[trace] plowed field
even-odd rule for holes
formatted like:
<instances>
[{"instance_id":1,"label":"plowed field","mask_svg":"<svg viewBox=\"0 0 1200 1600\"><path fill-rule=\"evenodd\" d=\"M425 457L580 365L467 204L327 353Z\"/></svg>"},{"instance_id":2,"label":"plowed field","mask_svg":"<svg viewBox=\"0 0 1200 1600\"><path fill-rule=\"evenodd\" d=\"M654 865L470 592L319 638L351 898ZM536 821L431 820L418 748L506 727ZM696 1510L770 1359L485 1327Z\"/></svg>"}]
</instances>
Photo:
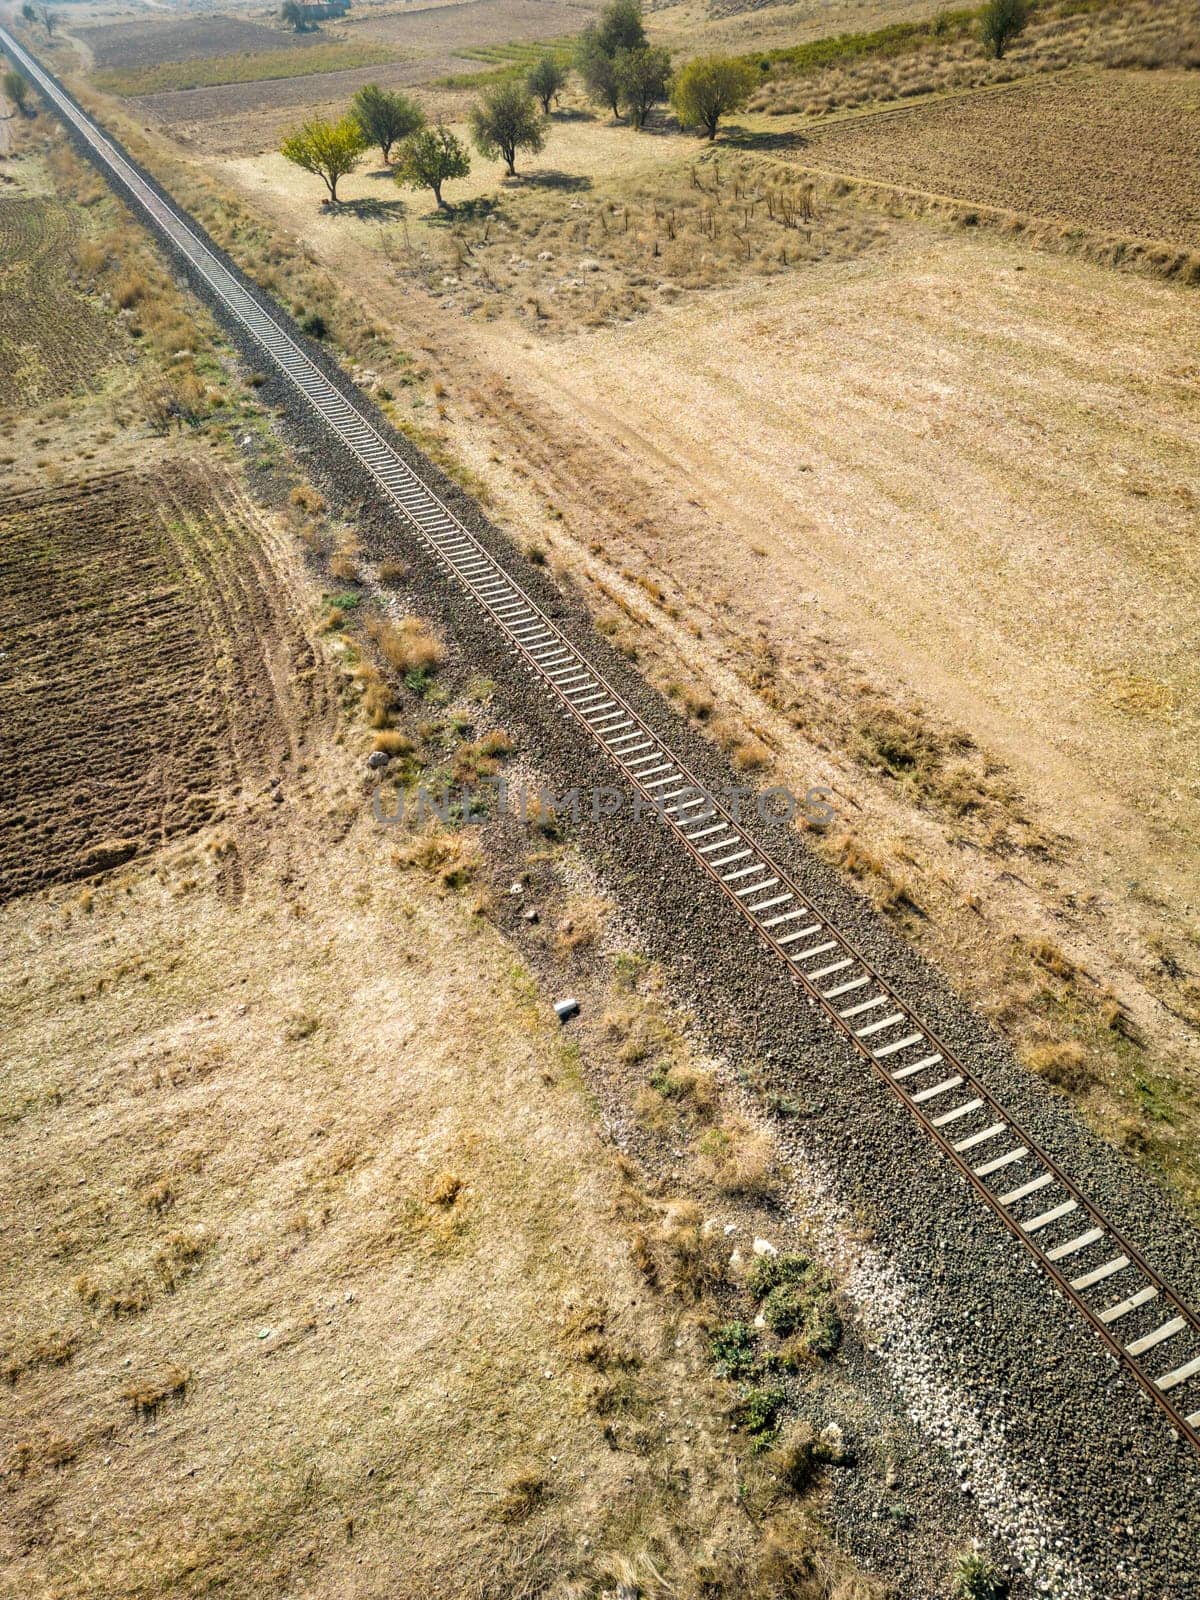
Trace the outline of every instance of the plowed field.
<instances>
[{"instance_id":1,"label":"plowed field","mask_svg":"<svg viewBox=\"0 0 1200 1600\"><path fill-rule=\"evenodd\" d=\"M231 792L267 766L293 757L322 691L313 651L270 567L250 511L231 488L180 462L147 473L117 472L11 495L0 511L0 899L100 870L214 818Z\"/></svg>"},{"instance_id":2,"label":"plowed field","mask_svg":"<svg viewBox=\"0 0 1200 1600\"><path fill-rule=\"evenodd\" d=\"M110 335L104 318L71 283L66 268L67 251L79 228L75 209L44 197L25 197L0 199L0 411L16 405L31 404L70 393L89 381L103 364L110 351Z\"/></svg>"},{"instance_id":3,"label":"plowed field","mask_svg":"<svg viewBox=\"0 0 1200 1600\"><path fill-rule=\"evenodd\" d=\"M945 100L910 110L853 120L814 135L799 159L811 164L1102 232L1170 242L1185 249L1200 249L1200 213L1196 201L1196 175L1200 167L1200 81L1191 72L1108 72L1027 82L1014 89Z\"/></svg>"},{"instance_id":4,"label":"plowed field","mask_svg":"<svg viewBox=\"0 0 1200 1600\"><path fill-rule=\"evenodd\" d=\"M264 26L229 17L217 16L161 21L146 19L80 28L73 31L89 45L97 68L142 67L238 52L258 54L270 50L288 50L325 41L320 33L300 34Z\"/></svg>"}]
</instances>

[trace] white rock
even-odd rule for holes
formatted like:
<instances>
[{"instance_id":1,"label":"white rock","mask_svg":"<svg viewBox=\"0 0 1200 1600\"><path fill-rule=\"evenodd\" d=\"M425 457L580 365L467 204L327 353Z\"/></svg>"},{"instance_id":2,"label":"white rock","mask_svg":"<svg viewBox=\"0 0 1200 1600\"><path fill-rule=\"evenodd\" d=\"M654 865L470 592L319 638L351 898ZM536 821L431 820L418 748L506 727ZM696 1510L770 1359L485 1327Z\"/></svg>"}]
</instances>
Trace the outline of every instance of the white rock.
<instances>
[{"instance_id":1,"label":"white rock","mask_svg":"<svg viewBox=\"0 0 1200 1600\"><path fill-rule=\"evenodd\" d=\"M762 1238L755 1238L753 1245L753 1250L755 1255L760 1256L776 1256L778 1253L777 1248L770 1242Z\"/></svg>"}]
</instances>

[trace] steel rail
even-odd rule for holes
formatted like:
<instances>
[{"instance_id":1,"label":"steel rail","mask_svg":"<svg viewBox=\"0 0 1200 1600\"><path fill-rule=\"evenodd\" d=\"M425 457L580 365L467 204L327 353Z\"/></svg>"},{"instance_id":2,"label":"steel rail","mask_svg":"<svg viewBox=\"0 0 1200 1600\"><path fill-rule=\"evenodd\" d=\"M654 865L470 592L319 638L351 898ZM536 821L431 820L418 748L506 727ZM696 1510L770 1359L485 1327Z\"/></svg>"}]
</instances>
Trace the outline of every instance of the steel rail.
<instances>
[{"instance_id":1,"label":"steel rail","mask_svg":"<svg viewBox=\"0 0 1200 1600\"><path fill-rule=\"evenodd\" d=\"M0 27L0 44L86 145L93 159L115 180L207 285L224 313L263 350L327 427L332 438L356 459L436 559L488 615L505 641L618 772L806 993L1091 1326L1106 1347L1190 1444L1200 1452L1200 1319L994 1097L978 1078L756 841L739 819L709 794L651 727L425 483L355 404L226 265L182 208L167 202L31 54ZM1124 1342L1112 1332L1115 1323L1153 1304L1167 1319ZM1157 1376L1142 1356L1171 1343L1176 1364ZM978 1163L968 1153L1002 1145L1012 1146ZM1058 1264L1076 1255L1086 1270L1075 1276ZM1179 1388L1194 1397L1181 1407L1170 1397ZM1012 1175L1023 1180L1005 1193ZM1042 1197L1023 1215L1026 1200Z\"/></svg>"}]
</instances>

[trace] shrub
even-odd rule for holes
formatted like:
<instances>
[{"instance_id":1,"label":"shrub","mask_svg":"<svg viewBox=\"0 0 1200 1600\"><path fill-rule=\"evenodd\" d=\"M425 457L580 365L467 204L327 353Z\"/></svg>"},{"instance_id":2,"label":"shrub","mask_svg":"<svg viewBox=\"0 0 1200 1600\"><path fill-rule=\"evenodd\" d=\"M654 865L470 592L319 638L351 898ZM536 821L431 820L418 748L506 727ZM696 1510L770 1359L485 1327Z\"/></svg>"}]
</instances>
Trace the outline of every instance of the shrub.
<instances>
[{"instance_id":1,"label":"shrub","mask_svg":"<svg viewBox=\"0 0 1200 1600\"><path fill-rule=\"evenodd\" d=\"M1025 28L1029 20L1030 8L1028 0L989 0L983 11L981 25L981 38L987 53L996 59L1002 58L1011 43Z\"/></svg>"},{"instance_id":2,"label":"shrub","mask_svg":"<svg viewBox=\"0 0 1200 1600\"><path fill-rule=\"evenodd\" d=\"M786 1402L786 1394L780 1387L750 1389L743 1397L739 1408L742 1421L747 1432L759 1439L774 1432L780 1413Z\"/></svg>"},{"instance_id":3,"label":"shrub","mask_svg":"<svg viewBox=\"0 0 1200 1600\"><path fill-rule=\"evenodd\" d=\"M750 1378L754 1373L757 1363L754 1335L748 1325L741 1321L732 1321L717 1328L710 1337L710 1354L722 1376L733 1379Z\"/></svg>"},{"instance_id":4,"label":"shrub","mask_svg":"<svg viewBox=\"0 0 1200 1600\"><path fill-rule=\"evenodd\" d=\"M789 1365L797 1365L814 1356L825 1357L834 1353L841 1343L842 1325L833 1298L833 1289L827 1275L802 1255L793 1255L758 1257L750 1275L749 1286L753 1295L762 1302L762 1313L766 1326L779 1337L790 1340L784 1355Z\"/></svg>"},{"instance_id":5,"label":"shrub","mask_svg":"<svg viewBox=\"0 0 1200 1600\"><path fill-rule=\"evenodd\" d=\"M981 1552L975 1550L961 1555L956 1564L954 1576L954 1593L958 1600L1004 1600L1009 1591L1007 1580L997 1566Z\"/></svg>"}]
</instances>

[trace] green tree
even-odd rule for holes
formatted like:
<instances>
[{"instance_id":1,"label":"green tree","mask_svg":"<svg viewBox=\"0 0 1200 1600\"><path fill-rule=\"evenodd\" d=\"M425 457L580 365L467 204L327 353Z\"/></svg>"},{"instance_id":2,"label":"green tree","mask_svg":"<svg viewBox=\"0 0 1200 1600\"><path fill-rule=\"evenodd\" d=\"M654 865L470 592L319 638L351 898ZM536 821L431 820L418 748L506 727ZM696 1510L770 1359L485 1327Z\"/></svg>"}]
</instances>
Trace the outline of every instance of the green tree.
<instances>
[{"instance_id":1,"label":"green tree","mask_svg":"<svg viewBox=\"0 0 1200 1600\"><path fill-rule=\"evenodd\" d=\"M545 120L539 113L532 96L517 82L498 86L473 108L471 115L472 135L477 148L487 158L503 155L509 175L515 175L515 157L518 149L526 149L536 154L544 148L546 133Z\"/></svg>"},{"instance_id":2,"label":"green tree","mask_svg":"<svg viewBox=\"0 0 1200 1600\"><path fill-rule=\"evenodd\" d=\"M316 26L308 14L307 7L299 0L284 0L280 13L280 19L297 33L316 31Z\"/></svg>"},{"instance_id":3,"label":"green tree","mask_svg":"<svg viewBox=\"0 0 1200 1600\"><path fill-rule=\"evenodd\" d=\"M361 87L355 94L351 104L351 114L358 123L367 142L380 146L385 166L388 162L392 146L425 126L425 114L416 102L402 93L383 90L377 83Z\"/></svg>"},{"instance_id":4,"label":"green tree","mask_svg":"<svg viewBox=\"0 0 1200 1600\"><path fill-rule=\"evenodd\" d=\"M544 115L549 115L551 101L561 90L566 80L566 73L555 53L547 51L538 60L529 71L526 81L526 89L541 102Z\"/></svg>"},{"instance_id":5,"label":"green tree","mask_svg":"<svg viewBox=\"0 0 1200 1600\"><path fill-rule=\"evenodd\" d=\"M606 53L601 47L597 29L591 24L581 35L576 56L576 65L589 98L599 104L607 105L615 117L619 115L621 101L614 55Z\"/></svg>"},{"instance_id":6,"label":"green tree","mask_svg":"<svg viewBox=\"0 0 1200 1600\"><path fill-rule=\"evenodd\" d=\"M358 166L367 147L365 136L355 118L348 116L335 123L318 118L312 119L291 132L281 144L281 153L286 159L323 180L329 192L330 203L337 204L337 182Z\"/></svg>"},{"instance_id":7,"label":"green tree","mask_svg":"<svg viewBox=\"0 0 1200 1600\"><path fill-rule=\"evenodd\" d=\"M981 30L982 41L987 53L997 59L1002 58L1011 43L1025 28L1029 20L1030 10L1028 0L989 0L983 11Z\"/></svg>"},{"instance_id":8,"label":"green tree","mask_svg":"<svg viewBox=\"0 0 1200 1600\"><path fill-rule=\"evenodd\" d=\"M745 105L759 78L750 64L731 57L707 56L694 58L683 68L672 86L671 101L683 126L702 126L710 140L715 138L720 119Z\"/></svg>"},{"instance_id":9,"label":"green tree","mask_svg":"<svg viewBox=\"0 0 1200 1600\"><path fill-rule=\"evenodd\" d=\"M466 177L470 170L470 158L467 149L452 131L440 124L433 128L426 127L408 136L400 146L393 172L394 178L402 188L431 188L438 208L450 210L442 196L442 186L445 181Z\"/></svg>"},{"instance_id":10,"label":"green tree","mask_svg":"<svg viewBox=\"0 0 1200 1600\"><path fill-rule=\"evenodd\" d=\"M3 79L3 91L6 98L12 103L15 113L24 113L26 110L29 92L29 85L19 72L11 70L5 73Z\"/></svg>"},{"instance_id":11,"label":"green tree","mask_svg":"<svg viewBox=\"0 0 1200 1600\"><path fill-rule=\"evenodd\" d=\"M598 22L589 24L582 32L576 49L576 64L590 99L610 107L614 117L619 116L622 96L618 78L617 57L620 52L644 50L647 42L642 17L641 0L610 0Z\"/></svg>"},{"instance_id":12,"label":"green tree","mask_svg":"<svg viewBox=\"0 0 1200 1600\"><path fill-rule=\"evenodd\" d=\"M24 20L30 23L36 21L37 14L35 8L30 0L26 0L21 9L21 14Z\"/></svg>"},{"instance_id":13,"label":"green tree","mask_svg":"<svg viewBox=\"0 0 1200 1600\"><path fill-rule=\"evenodd\" d=\"M621 102L639 129L644 126L651 108L666 97L671 65L669 52L664 48L643 46L636 49L619 51L614 59L617 86Z\"/></svg>"},{"instance_id":14,"label":"green tree","mask_svg":"<svg viewBox=\"0 0 1200 1600\"><path fill-rule=\"evenodd\" d=\"M611 0L602 13L596 29L598 46L606 55L615 56L618 51L640 49L647 43L644 27L641 0Z\"/></svg>"}]
</instances>

